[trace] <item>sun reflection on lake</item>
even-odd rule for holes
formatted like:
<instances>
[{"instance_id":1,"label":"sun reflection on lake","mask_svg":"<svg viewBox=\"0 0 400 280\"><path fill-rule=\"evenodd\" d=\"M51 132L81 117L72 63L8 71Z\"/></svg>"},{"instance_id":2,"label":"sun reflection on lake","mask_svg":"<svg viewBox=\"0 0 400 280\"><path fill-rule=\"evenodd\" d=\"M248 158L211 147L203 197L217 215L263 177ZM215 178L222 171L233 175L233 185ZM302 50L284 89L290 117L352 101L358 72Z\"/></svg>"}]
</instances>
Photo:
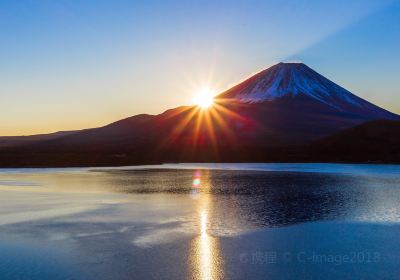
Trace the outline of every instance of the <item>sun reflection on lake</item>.
<instances>
[{"instance_id":1,"label":"sun reflection on lake","mask_svg":"<svg viewBox=\"0 0 400 280\"><path fill-rule=\"evenodd\" d=\"M192 254L192 268L194 279L203 280L218 279L222 279L223 277L221 265L221 260L217 238L209 235L209 220L211 211L211 201L210 194L207 193L210 187L209 176L209 171L205 171L202 175L200 171L196 171L194 181L196 182L195 186L197 190L201 190L198 194L198 204L197 204L199 216L199 235L193 242L191 256Z\"/></svg>"}]
</instances>

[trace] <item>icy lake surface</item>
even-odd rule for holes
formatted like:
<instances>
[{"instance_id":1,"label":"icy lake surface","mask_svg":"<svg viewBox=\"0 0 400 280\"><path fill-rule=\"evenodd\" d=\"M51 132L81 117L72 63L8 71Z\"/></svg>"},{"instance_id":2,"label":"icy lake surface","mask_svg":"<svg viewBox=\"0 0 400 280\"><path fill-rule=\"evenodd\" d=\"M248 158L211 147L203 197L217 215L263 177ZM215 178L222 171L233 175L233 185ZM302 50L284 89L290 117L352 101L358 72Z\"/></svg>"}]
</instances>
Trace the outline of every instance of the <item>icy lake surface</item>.
<instances>
[{"instance_id":1,"label":"icy lake surface","mask_svg":"<svg viewBox=\"0 0 400 280\"><path fill-rule=\"evenodd\" d=\"M0 279L100 279L346 279L397 279L400 274L400 165L302 164L167 164L163 165L107 168L21 169L0 169Z\"/></svg>"}]
</instances>

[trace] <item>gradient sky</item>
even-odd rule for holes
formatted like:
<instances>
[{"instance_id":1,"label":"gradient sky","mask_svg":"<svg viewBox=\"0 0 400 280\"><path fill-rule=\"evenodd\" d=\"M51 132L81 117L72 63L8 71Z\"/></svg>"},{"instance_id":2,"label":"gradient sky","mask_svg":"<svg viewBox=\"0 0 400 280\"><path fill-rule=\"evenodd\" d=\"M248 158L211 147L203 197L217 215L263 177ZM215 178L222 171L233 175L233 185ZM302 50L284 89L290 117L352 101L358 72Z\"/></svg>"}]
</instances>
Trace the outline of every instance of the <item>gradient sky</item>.
<instances>
[{"instance_id":1,"label":"gradient sky","mask_svg":"<svg viewBox=\"0 0 400 280\"><path fill-rule=\"evenodd\" d=\"M173 1L73 0L69 1L1 0L0 8L0 135L25 135L100 126L119 119L141 113L157 114L169 108L191 103L193 92L202 87L209 87L221 91L262 69L280 61L302 61L318 72L358 95L396 113L400 113L400 1L380 0L325 0L253 1L249 0L205 1Z\"/></svg>"}]
</instances>

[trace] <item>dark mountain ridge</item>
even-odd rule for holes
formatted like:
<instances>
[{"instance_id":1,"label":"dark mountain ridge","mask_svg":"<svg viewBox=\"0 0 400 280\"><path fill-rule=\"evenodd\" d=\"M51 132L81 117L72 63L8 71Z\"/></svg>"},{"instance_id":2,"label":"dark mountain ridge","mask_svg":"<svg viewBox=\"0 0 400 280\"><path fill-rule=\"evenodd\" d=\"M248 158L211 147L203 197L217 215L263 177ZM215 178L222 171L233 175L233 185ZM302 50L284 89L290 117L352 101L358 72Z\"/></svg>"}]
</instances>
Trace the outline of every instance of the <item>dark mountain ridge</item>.
<instances>
[{"instance_id":1,"label":"dark mountain ridge","mask_svg":"<svg viewBox=\"0 0 400 280\"><path fill-rule=\"evenodd\" d=\"M0 166L81 166L122 165L161 162L179 161L294 161L305 160L314 155L307 147L314 142L338 132L372 120L400 120L399 116L378 107L356 96L322 76L304 64L294 63L279 63L253 76L216 97L214 106L207 110L203 110L196 106L184 106L168 110L158 115L139 115L127 118L102 127L80 131L61 137L46 139L27 144L0 148Z\"/></svg>"}]
</instances>

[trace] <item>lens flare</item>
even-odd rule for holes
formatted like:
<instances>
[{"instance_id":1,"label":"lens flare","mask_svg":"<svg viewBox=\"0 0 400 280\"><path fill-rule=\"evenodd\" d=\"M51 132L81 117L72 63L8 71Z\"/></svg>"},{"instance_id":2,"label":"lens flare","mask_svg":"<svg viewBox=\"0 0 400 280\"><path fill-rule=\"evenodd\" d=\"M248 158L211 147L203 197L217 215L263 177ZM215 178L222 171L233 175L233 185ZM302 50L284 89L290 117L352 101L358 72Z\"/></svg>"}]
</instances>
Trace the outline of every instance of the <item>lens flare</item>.
<instances>
[{"instance_id":1,"label":"lens flare","mask_svg":"<svg viewBox=\"0 0 400 280\"><path fill-rule=\"evenodd\" d=\"M200 187L200 184L201 182L199 178L195 178L193 181L193 187Z\"/></svg>"},{"instance_id":2,"label":"lens flare","mask_svg":"<svg viewBox=\"0 0 400 280\"><path fill-rule=\"evenodd\" d=\"M192 182L192 186L193 188L197 188L197 189L201 188L201 174L199 170L197 170L194 175L193 181Z\"/></svg>"}]
</instances>

